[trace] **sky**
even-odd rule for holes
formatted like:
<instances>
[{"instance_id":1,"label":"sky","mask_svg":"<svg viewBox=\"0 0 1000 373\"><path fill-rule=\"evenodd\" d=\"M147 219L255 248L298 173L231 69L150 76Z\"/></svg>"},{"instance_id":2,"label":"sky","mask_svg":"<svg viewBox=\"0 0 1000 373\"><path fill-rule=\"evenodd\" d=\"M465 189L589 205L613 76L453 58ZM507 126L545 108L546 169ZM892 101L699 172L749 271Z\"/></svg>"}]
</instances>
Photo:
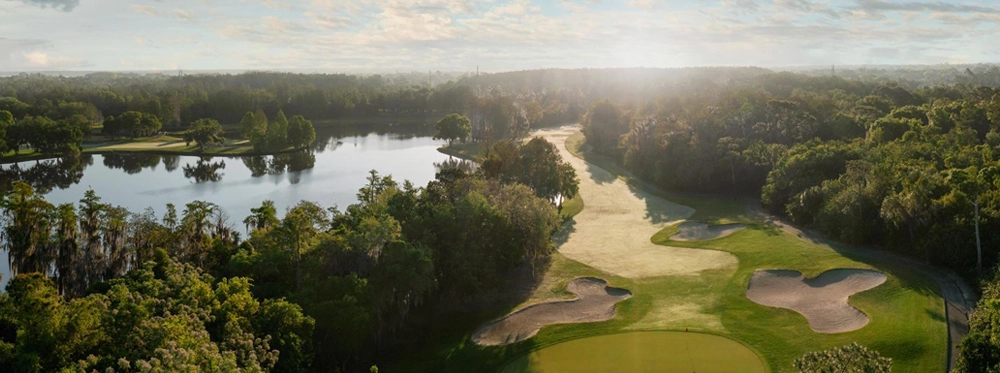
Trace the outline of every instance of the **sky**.
<instances>
[{"instance_id":1,"label":"sky","mask_svg":"<svg viewBox=\"0 0 1000 373\"><path fill-rule=\"evenodd\" d=\"M547 68L662 67L703 66L753 66L772 67L885 64L1000 63L1000 0L952 1L891 0L339 0L0 0L0 71L147 71L247 69L364 72L418 71L502 71Z\"/></svg>"}]
</instances>

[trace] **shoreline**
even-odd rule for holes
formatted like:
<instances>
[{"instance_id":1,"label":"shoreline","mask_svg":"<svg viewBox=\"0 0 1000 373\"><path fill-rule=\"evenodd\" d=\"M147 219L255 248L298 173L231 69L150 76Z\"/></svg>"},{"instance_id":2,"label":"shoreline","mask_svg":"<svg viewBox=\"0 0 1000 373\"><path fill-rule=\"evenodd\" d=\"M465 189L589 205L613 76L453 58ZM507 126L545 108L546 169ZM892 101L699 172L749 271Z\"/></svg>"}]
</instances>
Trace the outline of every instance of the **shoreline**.
<instances>
[{"instance_id":1,"label":"shoreline","mask_svg":"<svg viewBox=\"0 0 1000 373\"><path fill-rule=\"evenodd\" d=\"M306 149L302 148L285 149L273 152L256 152L242 139L228 139L234 145L215 148L209 148L202 150L192 149L188 146L180 146L183 142L176 131L170 131L161 136L172 138L165 141L156 141L159 137L142 140L128 140L107 144L117 140L92 141L89 146L85 142L79 154L101 155L108 154L143 154L167 156L171 155L184 156L238 157L249 156L268 156L292 153ZM427 126L431 117L416 116L412 117L375 117L351 118L313 121L315 129L327 129L367 124L376 126L387 125L391 127L403 125L408 126ZM0 156L0 165L4 165L32 161L37 161L63 158L61 154L46 155L34 153L32 149L25 149L29 154L14 155L12 154ZM175 149L156 149L171 141L176 141L178 145L169 147ZM148 143L150 145L132 148L123 148L127 145ZM222 127L228 132L234 130L236 124L229 124ZM99 138L99 134L94 137Z\"/></svg>"}]
</instances>

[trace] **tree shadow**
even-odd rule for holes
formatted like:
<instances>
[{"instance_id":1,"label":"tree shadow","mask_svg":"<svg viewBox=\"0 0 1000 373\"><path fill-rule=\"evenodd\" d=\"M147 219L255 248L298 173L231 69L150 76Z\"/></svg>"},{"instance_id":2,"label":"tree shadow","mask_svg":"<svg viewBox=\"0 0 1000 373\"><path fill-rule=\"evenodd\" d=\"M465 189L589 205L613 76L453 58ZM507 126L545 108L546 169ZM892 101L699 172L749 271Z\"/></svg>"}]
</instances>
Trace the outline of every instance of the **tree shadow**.
<instances>
[{"instance_id":1,"label":"tree shadow","mask_svg":"<svg viewBox=\"0 0 1000 373\"><path fill-rule=\"evenodd\" d=\"M641 186L628 183L627 185L630 192L637 198L643 201L645 205L645 218L656 224L672 222L688 218L696 211L692 208L672 202L653 193Z\"/></svg>"},{"instance_id":2,"label":"tree shadow","mask_svg":"<svg viewBox=\"0 0 1000 373\"><path fill-rule=\"evenodd\" d=\"M565 221L559 229L551 235L551 240L553 243L556 250L560 249L568 240L571 234L576 231L575 227L576 223L574 219L570 219Z\"/></svg>"},{"instance_id":3,"label":"tree shadow","mask_svg":"<svg viewBox=\"0 0 1000 373\"><path fill-rule=\"evenodd\" d=\"M617 178L617 176L608 171L601 167L589 162L590 161L585 161L587 172L592 180L599 185L614 182Z\"/></svg>"},{"instance_id":4,"label":"tree shadow","mask_svg":"<svg viewBox=\"0 0 1000 373\"><path fill-rule=\"evenodd\" d=\"M927 309L925 311L933 320L941 322L945 322L947 320L941 312L939 312Z\"/></svg>"}]
</instances>

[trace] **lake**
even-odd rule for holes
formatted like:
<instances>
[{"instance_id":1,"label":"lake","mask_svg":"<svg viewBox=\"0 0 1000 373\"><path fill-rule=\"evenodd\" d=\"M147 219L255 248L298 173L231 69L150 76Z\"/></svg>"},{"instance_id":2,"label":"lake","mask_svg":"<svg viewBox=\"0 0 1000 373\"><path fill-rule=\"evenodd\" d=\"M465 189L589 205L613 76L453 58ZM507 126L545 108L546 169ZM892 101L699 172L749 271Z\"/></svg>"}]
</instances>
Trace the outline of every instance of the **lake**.
<instances>
[{"instance_id":1,"label":"lake","mask_svg":"<svg viewBox=\"0 0 1000 373\"><path fill-rule=\"evenodd\" d=\"M79 163L60 160L30 161L0 166L0 174L4 181L21 180L30 183L52 204L77 203L88 189L93 189L103 202L128 208L131 212L139 212L151 206L161 218L167 203L173 203L180 215L186 203L196 200L212 202L222 207L230 216L230 223L240 231L244 231L242 220L265 199L274 201L280 213L302 200L314 201L326 207L338 206L342 209L357 202L356 193L365 183L370 170L376 170L383 175L391 175L398 183L408 179L417 186L425 186L435 175L440 166L451 158L435 150L445 142L432 139L432 127L419 125L381 126L351 126L317 129L317 142L309 151L274 156L230 157L165 156L137 154L116 154L83 156ZM1 290L10 276L6 250L0 250L0 272L3 276Z\"/></svg>"}]
</instances>

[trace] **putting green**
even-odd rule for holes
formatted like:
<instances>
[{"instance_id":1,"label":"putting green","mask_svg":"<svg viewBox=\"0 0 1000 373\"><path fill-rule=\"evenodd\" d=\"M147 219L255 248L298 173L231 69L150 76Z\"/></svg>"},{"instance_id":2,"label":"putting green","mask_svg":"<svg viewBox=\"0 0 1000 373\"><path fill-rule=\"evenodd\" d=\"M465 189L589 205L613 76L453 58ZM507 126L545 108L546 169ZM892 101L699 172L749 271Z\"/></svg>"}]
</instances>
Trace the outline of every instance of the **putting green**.
<instances>
[{"instance_id":1,"label":"putting green","mask_svg":"<svg viewBox=\"0 0 1000 373\"><path fill-rule=\"evenodd\" d=\"M607 372L690 372L705 373L728 372L768 372L764 364L756 354L740 343L724 337L699 333L675 332L633 332L584 338L554 345L525 355L502 368L503 373Z\"/></svg>"}]
</instances>

